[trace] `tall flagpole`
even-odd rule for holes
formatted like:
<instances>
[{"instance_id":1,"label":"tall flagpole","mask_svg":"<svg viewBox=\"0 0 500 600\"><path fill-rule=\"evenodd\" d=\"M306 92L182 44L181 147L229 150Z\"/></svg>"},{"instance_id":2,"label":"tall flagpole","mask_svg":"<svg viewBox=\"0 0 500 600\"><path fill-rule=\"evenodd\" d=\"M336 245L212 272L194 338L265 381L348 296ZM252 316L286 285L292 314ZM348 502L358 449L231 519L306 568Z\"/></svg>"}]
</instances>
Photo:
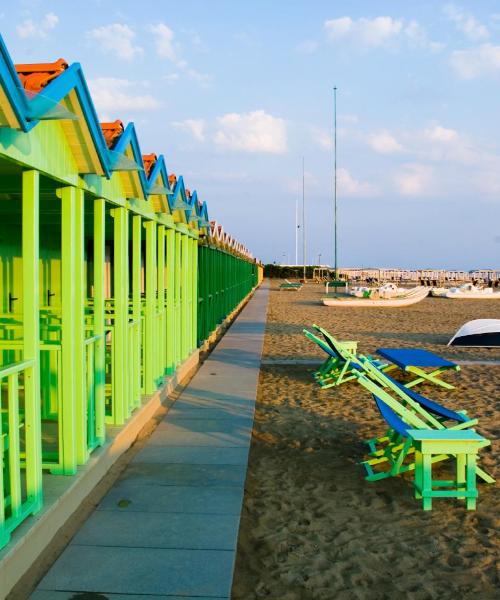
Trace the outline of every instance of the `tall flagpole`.
<instances>
[{"instance_id":1,"label":"tall flagpole","mask_svg":"<svg viewBox=\"0 0 500 600\"><path fill-rule=\"evenodd\" d=\"M338 260L337 249L337 136L336 97L337 87L333 87L334 93L334 259L335 281L338 281Z\"/></svg>"},{"instance_id":2,"label":"tall flagpole","mask_svg":"<svg viewBox=\"0 0 500 600\"><path fill-rule=\"evenodd\" d=\"M302 193L303 215L302 221L303 245L303 279L305 284L306 278L306 231L305 208L305 161L303 156L302 165Z\"/></svg>"},{"instance_id":3,"label":"tall flagpole","mask_svg":"<svg viewBox=\"0 0 500 600\"><path fill-rule=\"evenodd\" d=\"M298 266L298 232L299 228L298 219L299 203L298 196L296 196L295 211L295 265Z\"/></svg>"}]
</instances>

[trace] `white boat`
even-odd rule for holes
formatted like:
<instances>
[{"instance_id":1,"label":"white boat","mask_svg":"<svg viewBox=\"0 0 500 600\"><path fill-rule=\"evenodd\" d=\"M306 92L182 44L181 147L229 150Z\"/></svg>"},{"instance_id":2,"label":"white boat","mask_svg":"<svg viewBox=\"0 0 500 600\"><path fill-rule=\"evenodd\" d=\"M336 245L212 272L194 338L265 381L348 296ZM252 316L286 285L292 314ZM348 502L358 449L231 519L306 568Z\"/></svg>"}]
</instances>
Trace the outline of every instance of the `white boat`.
<instances>
[{"instance_id":1,"label":"white boat","mask_svg":"<svg viewBox=\"0 0 500 600\"><path fill-rule=\"evenodd\" d=\"M400 288L391 282L390 283L386 283L379 287L373 288L362 286L353 287L349 294L358 298L396 298L410 291L406 288Z\"/></svg>"},{"instance_id":2,"label":"white boat","mask_svg":"<svg viewBox=\"0 0 500 600\"><path fill-rule=\"evenodd\" d=\"M451 299L500 299L500 292L494 292L493 289L488 287L484 288L477 286L471 283L466 283L459 287L449 288L443 297Z\"/></svg>"},{"instance_id":3,"label":"white boat","mask_svg":"<svg viewBox=\"0 0 500 600\"><path fill-rule=\"evenodd\" d=\"M450 288L438 287L432 287L430 290L430 295L433 297L445 297Z\"/></svg>"},{"instance_id":4,"label":"white boat","mask_svg":"<svg viewBox=\"0 0 500 600\"><path fill-rule=\"evenodd\" d=\"M381 297L377 294L371 294L370 297L326 297L322 299L322 303L327 306L344 307L402 307L417 303L425 298L429 292L429 288L422 286L409 289L398 288L400 289L399 295L387 298Z\"/></svg>"},{"instance_id":5,"label":"white boat","mask_svg":"<svg viewBox=\"0 0 500 600\"><path fill-rule=\"evenodd\" d=\"M478 319L467 322L463 325L452 338L447 346L482 347L500 347L500 319Z\"/></svg>"}]
</instances>

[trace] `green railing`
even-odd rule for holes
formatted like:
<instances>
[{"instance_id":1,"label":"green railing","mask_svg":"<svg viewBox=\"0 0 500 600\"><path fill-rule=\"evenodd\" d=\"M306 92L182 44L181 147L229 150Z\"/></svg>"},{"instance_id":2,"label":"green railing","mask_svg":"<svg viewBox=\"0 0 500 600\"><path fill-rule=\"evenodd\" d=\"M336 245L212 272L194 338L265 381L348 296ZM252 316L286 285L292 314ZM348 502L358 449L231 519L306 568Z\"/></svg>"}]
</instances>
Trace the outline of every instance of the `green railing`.
<instances>
[{"instance_id":1,"label":"green railing","mask_svg":"<svg viewBox=\"0 0 500 600\"><path fill-rule=\"evenodd\" d=\"M64 472L68 446L74 445L76 439L81 439L84 446L83 455L79 462L83 464L88 456L95 448L103 443L105 435L101 404L104 398L104 376L96 360L96 346L104 341L102 336L90 336L85 339L83 351L84 363L82 393L84 405L78 415L74 407L65 405L62 393L62 381L63 377L61 331L60 320L57 314L43 316L40 325L40 331L43 338L39 343L40 357L40 413L38 417L41 431L42 467L56 474ZM5 319L0 330L1 334L0 345L0 361L5 364L21 361L23 357L24 342L18 322L13 320L10 325ZM20 391L24 393L23 386Z\"/></svg>"},{"instance_id":2,"label":"green railing","mask_svg":"<svg viewBox=\"0 0 500 600\"><path fill-rule=\"evenodd\" d=\"M198 254L198 344L203 343L216 328L238 305L251 291L258 283L257 265L247 260L240 258L218 249L207 246L199 246Z\"/></svg>"},{"instance_id":3,"label":"green railing","mask_svg":"<svg viewBox=\"0 0 500 600\"><path fill-rule=\"evenodd\" d=\"M0 548L9 541L11 532L28 516L38 511L41 505L41 493L36 491L35 473L36 467L33 462L37 455L37 449L33 447L33 437L26 429L33 427L40 415L33 414L36 404L32 401L35 396L33 388L33 371L35 363L33 360L26 360L0 367L0 397L1 401L0 426Z\"/></svg>"}]
</instances>

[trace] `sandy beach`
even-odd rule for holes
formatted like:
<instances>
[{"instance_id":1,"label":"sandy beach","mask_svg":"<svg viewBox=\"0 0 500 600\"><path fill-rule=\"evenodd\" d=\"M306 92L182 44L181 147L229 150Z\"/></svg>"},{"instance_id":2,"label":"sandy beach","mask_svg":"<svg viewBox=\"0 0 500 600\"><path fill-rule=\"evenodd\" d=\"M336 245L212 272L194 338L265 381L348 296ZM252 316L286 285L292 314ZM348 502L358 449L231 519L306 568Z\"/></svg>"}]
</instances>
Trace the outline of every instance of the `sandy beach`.
<instances>
[{"instance_id":1,"label":"sandy beach","mask_svg":"<svg viewBox=\"0 0 500 600\"><path fill-rule=\"evenodd\" d=\"M478 510L469 512L455 499L436 500L431 512L423 512L420 501L414 500L410 476L370 483L364 480L364 469L358 464L365 456L364 439L383 433L385 426L368 393L355 382L322 391L312 378L313 364L286 364L287 361L322 359L321 351L305 338L301 328L317 322L341 339L358 340L361 353L373 353L379 347L423 347L449 359L463 361L500 361L500 350L446 348L446 342L464 322L476 318L500 318L500 303L493 301L456 301L431 298L403 309L338 309L321 306L322 286L309 284L299 292L278 292L278 282L272 282L263 360L233 588L233 600L268 598L275 600L391 599L401 597L415 599L497 598L500 591L498 575L500 510L498 485L479 484ZM481 465L498 479L498 435L500 427L500 366L475 365L464 365L459 373L448 373L442 377L457 387L452 391L429 385L418 386L418 391L454 409L464 409L479 420L478 432L492 441L492 446L481 451Z\"/></svg>"}]
</instances>

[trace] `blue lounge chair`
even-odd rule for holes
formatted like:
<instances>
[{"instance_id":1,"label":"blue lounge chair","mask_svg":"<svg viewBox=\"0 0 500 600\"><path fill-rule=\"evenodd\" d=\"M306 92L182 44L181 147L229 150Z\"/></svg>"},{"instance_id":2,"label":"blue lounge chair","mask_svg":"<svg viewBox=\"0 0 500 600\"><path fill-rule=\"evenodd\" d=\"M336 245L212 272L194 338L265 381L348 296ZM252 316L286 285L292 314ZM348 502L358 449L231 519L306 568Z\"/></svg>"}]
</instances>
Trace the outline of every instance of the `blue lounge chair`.
<instances>
[{"instance_id":1,"label":"blue lounge chair","mask_svg":"<svg viewBox=\"0 0 500 600\"><path fill-rule=\"evenodd\" d=\"M404 385L409 388L424 382L433 383L447 389L454 389L454 386L444 381L438 377L442 372L450 370L459 371L460 367L456 364L424 349L412 348L378 348L377 353L407 373L411 373L418 376ZM431 369L429 372L423 369Z\"/></svg>"}]
</instances>

